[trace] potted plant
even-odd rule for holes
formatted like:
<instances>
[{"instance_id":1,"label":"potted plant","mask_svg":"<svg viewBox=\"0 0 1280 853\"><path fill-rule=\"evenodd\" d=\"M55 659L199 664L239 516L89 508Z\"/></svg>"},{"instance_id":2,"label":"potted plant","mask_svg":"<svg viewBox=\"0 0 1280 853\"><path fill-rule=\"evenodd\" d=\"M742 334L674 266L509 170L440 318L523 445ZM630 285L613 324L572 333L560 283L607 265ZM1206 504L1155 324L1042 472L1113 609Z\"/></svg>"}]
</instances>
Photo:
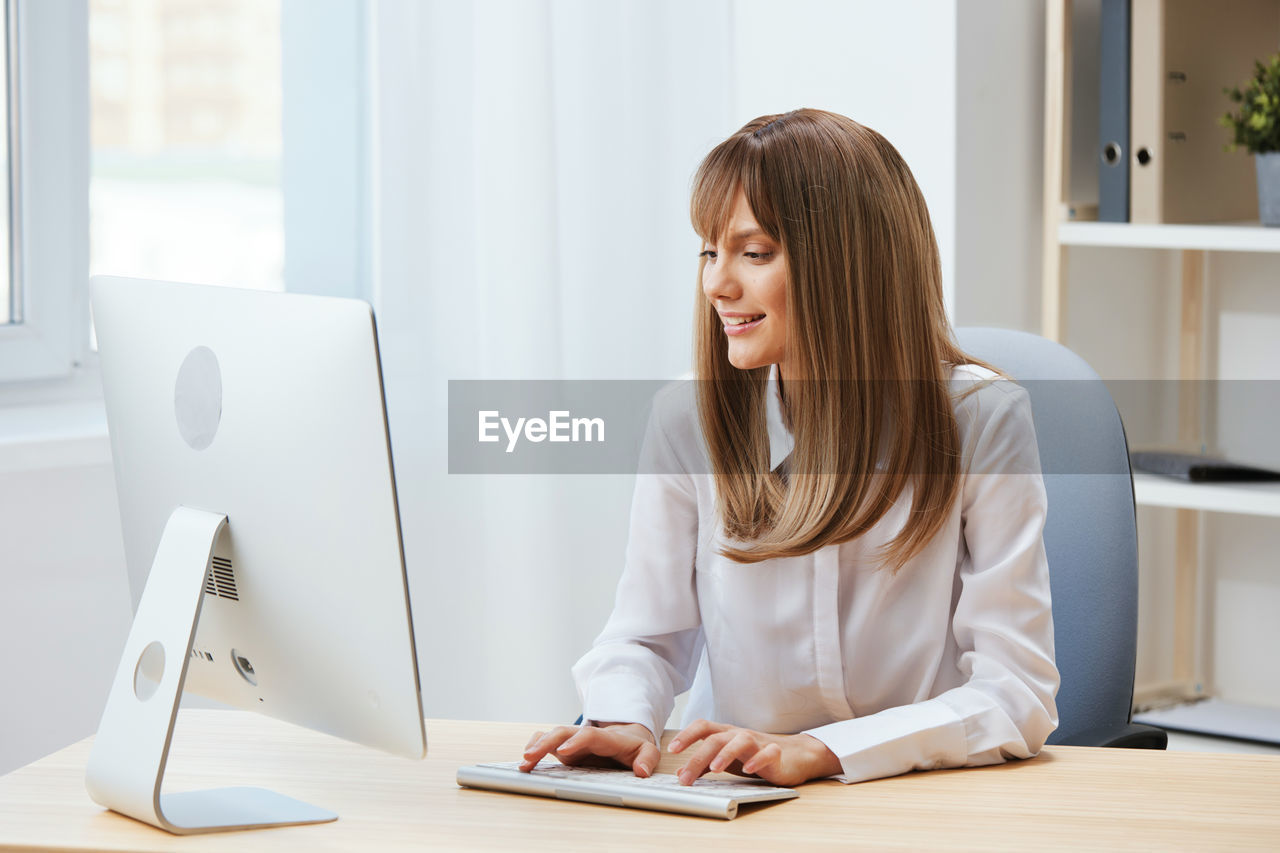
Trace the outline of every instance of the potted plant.
<instances>
[{"instance_id":1,"label":"potted plant","mask_svg":"<svg viewBox=\"0 0 1280 853\"><path fill-rule=\"evenodd\" d=\"M1255 74L1241 87L1224 89L1230 100L1239 105L1237 113L1227 112L1220 120L1221 125L1233 131L1234 139L1227 147L1230 152L1242 147L1255 156L1257 175L1260 219L1265 226L1280 226L1280 52L1265 62L1255 61Z\"/></svg>"}]
</instances>

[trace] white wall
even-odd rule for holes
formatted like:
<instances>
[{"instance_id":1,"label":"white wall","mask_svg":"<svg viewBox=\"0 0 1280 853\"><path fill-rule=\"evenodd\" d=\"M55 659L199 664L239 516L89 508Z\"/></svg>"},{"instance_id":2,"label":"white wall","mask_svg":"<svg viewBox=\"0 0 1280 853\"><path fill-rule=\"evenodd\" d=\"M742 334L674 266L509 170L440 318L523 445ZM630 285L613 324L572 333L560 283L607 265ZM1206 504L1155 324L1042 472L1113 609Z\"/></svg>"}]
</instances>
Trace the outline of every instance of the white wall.
<instances>
[{"instance_id":1,"label":"white wall","mask_svg":"<svg viewBox=\"0 0 1280 853\"><path fill-rule=\"evenodd\" d=\"M955 233L954 324L1034 330L1039 324L1040 231L1042 218L1043 123L1039 118L1043 102L1044 4L1012 0L965 0L957 17L955 92L956 101L955 158Z\"/></svg>"},{"instance_id":2,"label":"white wall","mask_svg":"<svg viewBox=\"0 0 1280 853\"><path fill-rule=\"evenodd\" d=\"M871 0L794 0L783 5L765 0L739 0L732 5L732 74L730 82L733 129L753 117L806 106L840 112L881 133L897 148L913 172L925 198L939 243L947 305L952 307L955 296L957 236L957 91L955 85L958 22L970 13L966 6L959 17L954 0L924 0L908 3L888 3Z\"/></svg>"},{"instance_id":3,"label":"white wall","mask_svg":"<svg viewBox=\"0 0 1280 853\"><path fill-rule=\"evenodd\" d=\"M95 464L13 471L16 466L0 466L0 540L4 549L0 572L5 584L0 603L0 657L4 666L3 686L0 690L0 775L95 731L130 622L130 605L113 474L109 461Z\"/></svg>"}]
</instances>

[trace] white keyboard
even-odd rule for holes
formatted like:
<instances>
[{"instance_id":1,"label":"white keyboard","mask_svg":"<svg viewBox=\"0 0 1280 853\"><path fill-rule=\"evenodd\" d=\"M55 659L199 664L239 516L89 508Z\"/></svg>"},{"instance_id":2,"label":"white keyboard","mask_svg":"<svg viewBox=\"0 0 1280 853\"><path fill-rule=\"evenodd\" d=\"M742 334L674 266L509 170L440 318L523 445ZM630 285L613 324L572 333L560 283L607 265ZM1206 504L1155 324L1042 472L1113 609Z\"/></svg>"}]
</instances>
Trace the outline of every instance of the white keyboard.
<instances>
[{"instance_id":1,"label":"white keyboard","mask_svg":"<svg viewBox=\"0 0 1280 853\"><path fill-rule=\"evenodd\" d=\"M636 777L631 770L563 765L553 758L545 758L529 773L520 772L518 762L488 763L460 768L457 775L458 785L536 795L601 804L651 809L726 819L735 818L739 804L788 799L799 796L796 790L771 786L764 782L701 778L688 786L681 785L674 774L657 773L645 778Z\"/></svg>"}]
</instances>

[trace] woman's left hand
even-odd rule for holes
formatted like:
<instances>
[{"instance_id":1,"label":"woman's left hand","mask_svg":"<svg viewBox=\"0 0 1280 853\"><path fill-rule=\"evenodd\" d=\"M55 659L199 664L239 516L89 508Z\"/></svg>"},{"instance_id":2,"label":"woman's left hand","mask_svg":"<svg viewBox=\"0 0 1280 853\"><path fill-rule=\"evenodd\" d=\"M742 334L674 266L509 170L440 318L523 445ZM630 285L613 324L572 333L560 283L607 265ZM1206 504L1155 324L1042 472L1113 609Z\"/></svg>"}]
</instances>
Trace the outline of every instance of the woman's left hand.
<instances>
[{"instance_id":1,"label":"woman's left hand","mask_svg":"<svg viewBox=\"0 0 1280 853\"><path fill-rule=\"evenodd\" d=\"M727 772L739 775L760 777L775 785L786 787L842 773L840 761L822 742L807 734L782 735L765 733L699 719L679 732L667 747L670 752L679 753L696 743L702 742L678 774L681 784L690 785L706 772Z\"/></svg>"}]
</instances>

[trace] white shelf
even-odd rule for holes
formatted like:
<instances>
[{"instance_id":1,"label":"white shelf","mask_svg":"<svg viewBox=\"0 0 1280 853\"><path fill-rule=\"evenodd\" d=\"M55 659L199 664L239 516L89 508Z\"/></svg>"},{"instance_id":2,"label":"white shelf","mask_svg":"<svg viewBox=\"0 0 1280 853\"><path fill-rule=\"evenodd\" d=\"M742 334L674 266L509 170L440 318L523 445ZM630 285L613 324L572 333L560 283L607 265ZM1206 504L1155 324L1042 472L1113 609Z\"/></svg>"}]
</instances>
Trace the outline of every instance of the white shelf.
<instances>
[{"instance_id":1,"label":"white shelf","mask_svg":"<svg viewBox=\"0 0 1280 853\"><path fill-rule=\"evenodd\" d=\"M1246 223L1190 224L1159 224L1155 225L1124 223L1090 222L1066 222L1059 225L1059 242L1065 245L1102 246L1136 248L1185 249L1246 252L1280 252L1280 227L1266 227L1257 222Z\"/></svg>"},{"instance_id":2,"label":"white shelf","mask_svg":"<svg viewBox=\"0 0 1280 853\"><path fill-rule=\"evenodd\" d=\"M1155 506L1280 517L1280 483L1191 483L1158 475L1134 472L1135 499L1138 505Z\"/></svg>"},{"instance_id":3,"label":"white shelf","mask_svg":"<svg viewBox=\"0 0 1280 853\"><path fill-rule=\"evenodd\" d=\"M1170 729L1280 744L1280 709L1266 708L1228 702L1210 698L1177 706L1153 710L1133 715L1134 722Z\"/></svg>"}]
</instances>

